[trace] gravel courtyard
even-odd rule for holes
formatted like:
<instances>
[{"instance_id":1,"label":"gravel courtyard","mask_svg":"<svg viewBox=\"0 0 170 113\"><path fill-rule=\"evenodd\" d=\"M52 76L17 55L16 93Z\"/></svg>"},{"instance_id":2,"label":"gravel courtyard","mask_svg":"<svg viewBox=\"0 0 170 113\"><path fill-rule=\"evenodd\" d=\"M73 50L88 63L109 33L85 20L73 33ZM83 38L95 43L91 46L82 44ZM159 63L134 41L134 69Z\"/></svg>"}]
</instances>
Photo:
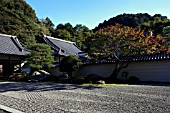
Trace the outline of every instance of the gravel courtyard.
<instances>
[{"instance_id":1,"label":"gravel courtyard","mask_svg":"<svg viewBox=\"0 0 170 113\"><path fill-rule=\"evenodd\" d=\"M63 84L51 83L26 83L4 82L0 82L0 105L6 106L23 112L30 113L60 113L64 112L79 113L133 113L170 113L170 86L151 86L137 85L139 86L131 85L126 86L98 87L91 87L76 85Z\"/></svg>"}]
</instances>

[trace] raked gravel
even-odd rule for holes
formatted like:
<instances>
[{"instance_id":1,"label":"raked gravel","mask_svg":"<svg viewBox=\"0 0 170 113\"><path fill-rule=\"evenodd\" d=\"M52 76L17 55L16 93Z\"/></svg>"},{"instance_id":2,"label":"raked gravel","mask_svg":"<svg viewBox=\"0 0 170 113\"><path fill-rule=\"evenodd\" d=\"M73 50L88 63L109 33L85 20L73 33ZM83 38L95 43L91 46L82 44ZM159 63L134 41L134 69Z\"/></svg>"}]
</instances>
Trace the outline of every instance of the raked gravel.
<instances>
[{"instance_id":1,"label":"raked gravel","mask_svg":"<svg viewBox=\"0 0 170 113\"><path fill-rule=\"evenodd\" d=\"M170 113L170 86L156 86L136 85L118 86L96 87L92 87L77 85L66 84L50 83L26 83L4 82L0 82L0 105L6 106L17 110L22 112L29 113L68 113L108 113Z\"/></svg>"}]
</instances>

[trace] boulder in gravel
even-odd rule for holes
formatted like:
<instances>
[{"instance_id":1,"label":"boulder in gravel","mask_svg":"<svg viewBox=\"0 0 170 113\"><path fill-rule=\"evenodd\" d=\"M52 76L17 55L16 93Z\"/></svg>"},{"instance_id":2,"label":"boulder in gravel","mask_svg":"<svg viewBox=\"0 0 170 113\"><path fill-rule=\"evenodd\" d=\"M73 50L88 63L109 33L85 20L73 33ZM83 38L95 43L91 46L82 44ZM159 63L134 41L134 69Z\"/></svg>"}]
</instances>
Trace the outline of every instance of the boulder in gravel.
<instances>
[{"instance_id":1,"label":"boulder in gravel","mask_svg":"<svg viewBox=\"0 0 170 113\"><path fill-rule=\"evenodd\" d=\"M105 81L103 80L98 80L100 81L97 81L93 84L105 84Z\"/></svg>"}]
</instances>

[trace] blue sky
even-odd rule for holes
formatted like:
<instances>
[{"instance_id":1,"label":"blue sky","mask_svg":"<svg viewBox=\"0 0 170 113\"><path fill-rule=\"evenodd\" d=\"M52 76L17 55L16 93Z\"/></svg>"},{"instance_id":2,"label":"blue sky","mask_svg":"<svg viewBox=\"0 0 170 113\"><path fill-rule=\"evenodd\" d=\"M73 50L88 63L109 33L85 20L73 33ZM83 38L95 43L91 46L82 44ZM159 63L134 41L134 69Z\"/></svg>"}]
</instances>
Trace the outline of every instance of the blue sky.
<instances>
[{"instance_id":1,"label":"blue sky","mask_svg":"<svg viewBox=\"0 0 170 113\"><path fill-rule=\"evenodd\" d=\"M131 14L142 13L147 13L151 15L158 14L162 14L163 16L167 16L170 20L170 0L25 0L36 12L37 15L39 19L49 17L56 26L60 23L64 24L69 22L70 23L74 26L77 24L82 24L90 28L91 29L95 28L98 24L104 22L102 21L107 20L120 14L127 13Z\"/></svg>"}]
</instances>

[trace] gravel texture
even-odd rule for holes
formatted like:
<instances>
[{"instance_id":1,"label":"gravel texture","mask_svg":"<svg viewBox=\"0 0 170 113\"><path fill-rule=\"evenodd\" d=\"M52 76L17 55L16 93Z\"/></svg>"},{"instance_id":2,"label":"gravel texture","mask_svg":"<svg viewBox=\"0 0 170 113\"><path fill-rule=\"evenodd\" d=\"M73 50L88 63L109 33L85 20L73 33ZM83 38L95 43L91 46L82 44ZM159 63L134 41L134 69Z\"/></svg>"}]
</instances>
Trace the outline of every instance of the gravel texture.
<instances>
[{"instance_id":1,"label":"gravel texture","mask_svg":"<svg viewBox=\"0 0 170 113\"><path fill-rule=\"evenodd\" d=\"M98 87L91 87L76 85L63 84L51 83L30 83L0 82L0 104L6 106L7 106L25 113L66 113L64 112L73 113L130 113L170 113L170 86L162 86L130 85L126 86Z\"/></svg>"}]
</instances>

